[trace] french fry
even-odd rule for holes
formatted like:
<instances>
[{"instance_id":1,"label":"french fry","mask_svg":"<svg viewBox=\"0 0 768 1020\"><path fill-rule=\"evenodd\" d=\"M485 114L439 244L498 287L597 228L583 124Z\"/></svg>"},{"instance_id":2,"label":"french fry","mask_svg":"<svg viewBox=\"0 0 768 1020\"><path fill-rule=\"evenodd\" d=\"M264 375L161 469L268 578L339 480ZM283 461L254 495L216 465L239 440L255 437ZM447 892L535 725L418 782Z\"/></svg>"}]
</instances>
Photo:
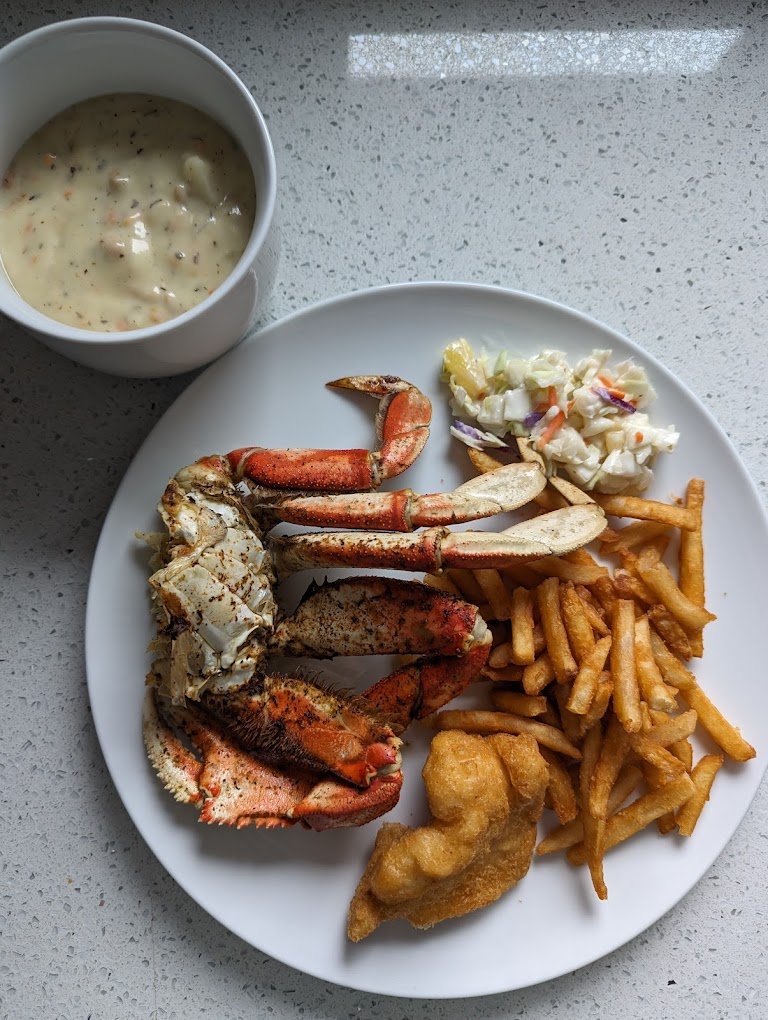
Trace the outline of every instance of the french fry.
<instances>
[{"instance_id":1,"label":"french fry","mask_svg":"<svg viewBox=\"0 0 768 1020\"><path fill-rule=\"evenodd\" d=\"M524 667L522 679L523 690L530 695L537 695L555 679L555 671L549 656L545 651L532 664Z\"/></svg>"},{"instance_id":2,"label":"french fry","mask_svg":"<svg viewBox=\"0 0 768 1020\"><path fill-rule=\"evenodd\" d=\"M682 806L677 812L676 819L679 833L683 836L691 836L704 806L708 799L714 779L724 760L723 755L706 755L699 760L691 773L694 789L692 796Z\"/></svg>"},{"instance_id":3,"label":"french fry","mask_svg":"<svg viewBox=\"0 0 768 1020\"><path fill-rule=\"evenodd\" d=\"M652 725L649 706L646 702L641 700L640 702L641 722L641 731L646 732L650 730Z\"/></svg>"},{"instance_id":4,"label":"french fry","mask_svg":"<svg viewBox=\"0 0 768 1020\"><path fill-rule=\"evenodd\" d=\"M564 555L563 558L568 562L579 565L593 567L598 566L597 562L593 556L586 547L580 547Z\"/></svg>"},{"instance_id":5,"label":"french fry","mask_svg":"<svg viewBox=\"0 0 768 1020\"><path fill-rule=\"evenodd\" d=\"M471 462L478 473L482 474L490 472L504 466L505 462L489 454L483 450L478 450L471 447L467 447L467 453Z\"/></svg>"},{"instance_id":6,"label":"french fry","mask_svg":"<svg viewBox=\"0 0 768 1020\"><path fill-rule=\"evenodd\" d=\"M650 733L638 732L630 735L629 743L632 749L641 757L665 776L676 776L686 771L682 762L656 740Z\"/></svg>"},{"instance_id":7,"label":"french fry","mask_svg":"<svg viewBox=\"0 0 768 1020\"><path fill-rule=\"evenodd\" d=\"M578 594L572 581L560 586L561 611L570 647L579 667L595 645L594 633L583 601Z\"/></svg>"},{"instance_id":8,"label":"french fry","mask_svg":"<svg viewBox=\"0 0 768 1020\"><path fill-rule=\"evenodd\" d=\"M492 648L488 660L488 666L493 669L503 668L509 665L513 662L513 647L511 641L504 641Z\"/></svg>"},{"instance_id":9,"label":"french fry","mask_svg":"<svg viewBox=\"0 0 768 1020\"><path fill-rule=\"evenodd\" d=\"M483 593L472 570L460 568L452 568L447 571L447 575L457 588L464 599L469 602L478 605L485 600Z\"/></svg>"},{"instance_id":10,"label":"french fry","mask_svg":"<svg viewBox=\"0 0 768 1020\"><path fill-rule=\"evenodd\" d=\"M502 620L509 618L509 594L497 570L488 568L479 568L474 571L475 577L486 600L489 604L493 613L493 619Z\"/></svg>"},{"instance_id":11,"label":"french fry","mask_svg":"<svg viewBox=\"0 0 768 1020\"><path fill-rule=\"evenodd\" d=\"M691 639L680 624L665 606L657 605L652 605L647 614L649 621L655 628L671 650L682 659L689 660L692 655Z\"/></svg>"},{"instance_id":12,"label":"french fry","mask_svg":"<svg viewBox=\"0 0 768 1020\"><path fill-rule=\"evenodd\" d=\"M697 525L694 530L681 533L679 551L679 588L694 604L702 607L706 605L705 596L704 552L702 519L705 490L704 480L695 478L689 481L686 494L686 507L697 513ZM699 632L691 637L691 654L700 658L703 653L703 635Z\"/></svg>"},{"instance_id":13,"label":"french fry","mask_svg":"<svg viewBox=\"0 0 768 1020\"><path fill-rule=\"evenodd\" d=\"M582 717L571 712L567 707L571 692L572 685L570 682L565 684L555 684L552 695L557 706L560 722L560 727L565 734L568 740L577 745L581 742L586 732Z\"/></svg>"},{"instance_id":14,"label":"french fry","mask_svg":"<svg viewBox=\"0 0 768 1020\"><path fill-rule=\"evenodd\" d=\"M663 755L675 755L673 751L665 751L657 746L665 741L656 741L657 754L643 754L643 748L634 746L636 739L641 736L646 740L650 740L652 729L646 734L634 735L630 738L633 748L645 759L642 764L643 773L646 783L651 790L658 789L672 777L688 770L679 756L674 756L674 762L670 762L669 758L665 761ZM674 830L677 824L673 810L660 815L655 821L660 834L666 834ZM670 717L665 713L655 712L649 709L649 715L656 720L659 732L663 726L670 722ZM695 725L695 713L691 713L692 718L687 721L692 724L685 728L691 730ZM653 742L646 746L653 748Z\"/></svg>"},{"instance_id":15,"label":"french fry","mask_svg":"<svg viewBox=\"0 0 768 1020\"><path fill-rule=\"evenodd\" d=\"M602 555L617 555L624 550L632 550L647 543L654 538L669 531L669 525L655 521L637 521L618 530L608 529L600 539L600 551Z\"/></svg>"},{"instance_id":16,"label":"french fry","mask_svg":"<svg viewBox=\"0 0 768 1020\"><path fill-rule=\"evenodd\" d=\"M687 771L691 772L693 761L693 748L691 742L686 736L682 738L672 741L667 744L670 751L682 761ZM654 728L670 722L670 715L668 712L651 709L651 717Z\"/></svg>"},{"instance_id":17,"label":"french fry","mask_svg":"<svg viewBox=\"0 0 768 1020\"><path fill-rule=\"evenodd\" d=\"M610 527L606 527L598 539L600 543L599 550L602 556L608 554L612 551L612 546L618 543L619 535L619 531Z\"/></svg>"},{"instance_id":18,"label":"french fry","mask_svg":"<svg viewBox=\"0 0 768 1020\"><path fill-rule=\"evenodd\" d=\"M617 596L622 599L634 599L649 606L656 602L656 596L645 584L641 579L625 568L619 568L614 571L613 580Z\"/></svg>"},{"instance_id":19,"label":"french fry","mask_svg":"<svg viewBox=\"0 0 768 1020\"><path fill-rule=\"evenodd\" d=\"M716 707L697 684L695 687L680 691L682 697L697 714L699 723L709 734L718 746L735 762L746 762L756 756L755 748L742 737L738 729L731 724Z\"/></svg>"},{"instance_id":20,"label":"french fry","mask_svg":"<svg viewBox=\"0 0 768 1020\"><path fill-rule=\"evenodd\" d=\"M520 585L512 591L511 612L511 627L512 661L521 665L531 665L535 660L533 610L532 597L530 591Z\"/></svg>"},{"instance_id":21,"label":"french fry","mask_svg":"<svg viewBox=\"0 0 768 1020\"><path fill-rule=\"evenodd\" d=\"M577 584L575 586L577 592L584 602L586 607L591 607L604 623L605 615L605 611L599 601L589 588L583 585Z\"/></svg>"},{"instance_id":22,"label":"french fry","mask_svg":"<svg viewBox=\"0 0 768 1020\"><path fill-rule=\"evenodd\" d=\"M701 599L700 604L704 604L705 585L704 580L703 537L701 531L705 493L705 483L703 479L695 478L689 480L686 491L685 507L696 516L696 527L690 535L686 536L686 548L680 548L680 576L681 586L687 589L686 593L691 597L697 596L696 600Z\"/></svg>"},{"instance_id":23,"label":"french fry","mask_svg":"<svg viewBox=\"0 0 768 1020\"><path fill-rule=\"evenodd\" d=\"M610 703L613 691L613 684L609 671L604 671L601 675L595 695L591 705L587 712L583 717L583 721L582 725L585 732L603 718L607 711Z\"/></svg>"},{"instance_id":24,"label":"french fry","mask_svg":"<svg viewBox=\"0 0 768 1020\"><path fill-rule=\"evenodd\" d=\"M543 510L548 512L568 506L568 501L548 484L543 490L533 497L533 501Z\"/></svg>"},{"instance_id":25,"label":"french fry","mask_svg":"<svg viewBox=\"0 0 768 1020\"><path fill-rule=\"evenodd\" d=\"M660 601L687 631L691 632L701 631L706 624L716 619L715 615L696 605L687 598L679 588L667 566L660 561L655 560L645 550L637 557L637 569L642 579L655 594Z\"/></svg>"},{"instance_id":26,"label":"french fry","mask_svg":"<svg viewBox=\"0 0 768 1020\"><path fill-rule=\"evenodd\" d=\"M564 850L581 842L584 837L583 820L580 812L572 821L559 826L542 839L536 849L536 854L543 855ZM613 815L626 800L637 788L643 777L640 769L634 766L625 766L616 781L610 795L608 805L608 814Z\"/></svg>"},{"instance_id":27,"label":"french fry","mask_svg":"<svg viewBox=\"0 0 768 1020\"><path fill-rule=\"evenodd\" d=\"M531 570L544 577L555 577L561 580L588 585L608 575L608 570L604 567L569 562L563 557L549 556L533 561L528 564Z\"/></svg>"},{"instance_id":28,"label":"french fry","mask_svg":"<svg viewBox=\"0 0 768 1020\"><path fill-rule=\"evenodd\" d=\"M685 740L692 735L696 727L698 716L694 710L689 710L676 716L671 716L664 713L652 713L653 724L649 734L657 743L664 747L669 747L681 740Z\"/></svg>"},{"instance_id":29,"label":"french fry","mask_svg":"<svg viewBox=\"0 0 768 1020\"><path fill-rule=\"evenodd\" d=\"M556 709L551 700L547 699L547 710L538 717L537 720L553 727L558 730L562 731L563 729L560 717Z\"/></svg>"},{"instance_id":30,"label":"french fry","mask_svg":"<svg viewBox=\"0 0 768 1020\"><path fill-rule=\"evenodd\" d=\"M666 683L680 690L697 686L697 679L671 651L654 628L650 628L650 637L653 654L660 671Z\"/></svg>"},{"instance_id":31,"label":"french fry","mask_svg":"<svg viewBox=\"0 0 768 1020\"><path fill-rule=\"evenodd\" d=\"M611 671L613 682L613 704L616 715L627 733L641 730L640 699L635 658L635 616L634 603L628 600L617 600L613 617L612 642L610 653Z\"/></svg>"},{"instance_id":32,"label":"french fry","mask_svg":"<svg viewBox=\"0 0 768 1020\"><path fill-rule=\"evenodd\" d=\"M543 696L530 696L518 691L504 690L493 690L491 694L491 702L496 709L527 717L535 717L545 712L547 708L547 699Z\"/></svg>"},{"instance_id":33,"label":"french fry","mask_svg":"<svg viewBox=\"0 0 768 1020\"><path fill-rule=\"evenodd\" d=\"M576 591L582 601L587 618L594 632L604 637L610 633L610 629L600 612L604 612L601 605L599 608L590 591L582 586L576 586Z\"/></svg>"},{"instance_id":34,"label":"french fry","mask_svg":"<svg viewBox=\"0 0 768 1020\"><path fill-rule=\"evenodd\" d=\"M696 678L667 647L659 635L652 628L651 639L654 656L666 682L678 688L683 699L697 714L699 723L725 753L735 761L744 762L756 756L755 748L743 738L738 729L731 724L714 705L698 684Z\"/></svg>"},{"instance_id":35,"label":"french fry","mask_svg":"<svg viewBox=\"0 0 768 1020\"><path fill-rule=\"evenodd\" d=\"M505 682L522 681L523 667L512 664L498 668L493 668L487 665L481 670L481 674L486 678L496 683Z\"/></svg>"},{"instance_id":36,"label":"french fry","mask_svg":"<svg viewBox=\"0 0 768 1020\"><path fill-rule=\"evenodd\" d=\"M661 816L671 811L676 811L692 796L694 788L692 780L686 772L655 790L642 795L607 820L605 836L605 850L610 849L640 831ZM581 843L568 850L568 859L573 864L583 864L587 862L586 843Z\"/></svg>"},{"instance_id":37,"label":"french fry","mask_svg":"<svg viewBox=\"0 0 768 1020\"><path fill-rule=\"evenodd\" d=\"M549 484L558 494L564 498L567 504L572 505L581 505L594 504L594 499L585 491L567 479L558 475L554 475L549 478Z\"/></svg>"},{"instance_id":38,"label":"french fry","mask_svg":"<svg viewBox=\"0 0 768 1020\"><path fill-rule=\"evenodd\" d=\"M641 551L652 550L657 559L662 559L668 549L670 541L670 537L668 533L659 535L645 543Z\"/></svg>"},{"instance_id":39,"label":"french fry","mask_svg":"<svg viewBox=\"0 0 768 1020\"><path fill-rule=\"evenodd\" d=\"M632 496L594 494L595 501L608 515L639 520L653 521L669 526L689 530L695 529L697 521L695 512L686 508Z\"/></svg>"},{"instance_id":40,"label":"french fry","mask_svg":"<svg viewBox=\"0 0 768 1020\"><path fill-rule=\"evenodd\" d=\"M582 821L584 836L583 845L594 889L599 899L604 900L608 897L605 883L603 869L603 858L605 850L606 830L606 818L596 816L592 810L589 793L594 771L601 754L602 732L599 727L593 727L587 734L583 743L581 764L579 770L579 780L582 808Z\"/></svg>"},{"instance_id":41,"label":"french fry","mask_svg":"<svg viewBox=\"0 0 768 1020\"><path fill-rule=\"evenodd\" d=\"M650 628L647 616L642 616L635 621L635 655L638 683L642 699L653 709L669 712L677 708L676 692L665 684L653 654L650 635Z\"/></svg>"},{"instance_id":42,"label":"french fry","mask_svg":"<svg viewBox=\"0 0 768 1020\"><path fill-rule=\"evenodd\" d=\"M509 713L477 710L445 710L430 718L434 727L439 730L452 729L460 729L468 732L485 734L503 732L515 734L530 733L541 745L580 762L582 755L581 751L566 738L562 731L550 725L534 720Z\"/></svg>"},{"instance_id":43,"label":"french fry","mask_svg":"<svg viewBox=\"0 0 768 1020\"><path fill-rule=\"evenodd\" d=\"M561 824L566 824L577 817L579 810L576 794L570 774L557 755L548 748L541 746L540 752L547 762L550 770L549 784L548 788L553 808Z\"/></svg>"},{"instance_id":44,"label":"french fry","mask_svg":"<svg viewBox=\"0 0 768 1020\"><path fill-rule=\"evenodd\" d=\"M669 776L662 770L649 763L648 761L643 761L642 766L643 776L646 784L650 790L655 790L660 788L664 783L669 781ZM674 811L668 811L661 815L656 819L656 823L659 833L663 835L670 833L676 829L677 823Z\"/></svg>"},{"instance_id":45,"label":"french fry","mask_svg":"<svg viewBox=\"0 0 768 1020\"><path fill-rule=\"evenodd\" d=\"M590 585L589 588L605 612L606 616L610 619L612 615L614 607L618 599L614 583L612 577L601 577Z\"/></svg>"},{"instance_id":46,"label":"french fry","mask_svg":"<svg viewBox=\"0 0 768 1020\"><path fill-rule=\"evenodd\" d=\"M533 588L541 581L540 577L525 564L510 564L499 569L499 571L506 584L513 588L516 586L522 586L526 588Z\"/></svg>"},{"instance_id":47,"label":"french fry","mask_svg":"<svg viewBox=\"0 0 768 1020\"><path fill-rule=\"evenodd\" d=\"M543 629L540 622L539 622L534 625L533 637L534 639L534 652L537 657L546 651L546 641ZM535 615L537 608L535 601L534 604L534 615Z\"/></svg>"},{"instance_id":48,"label":"french fry","mask_svg":"<svg viewBox=\"0 0 768 1020\"><path fill-rule=\"evenodd\" d=\"M516 437L517 444L521 459L526 462L531 463L536 463L544 473L546 470L546 466L543 457L534 447L532 440L527 437Z\"/></svg>"},{"instance_id":49,"label":"french fry","mask_svg":"<svg viewBox=\"0 0 768 1020\"><path fill-rule=\"evenodd\" d=\"M629 748L629 736L621 725L616 716L612 716L608 724L602 744L600 755L593 772L589 793L590 812L595 816L603 819L607 817L610 792L625 761Z\"/></svg>"},{"instance_id":50,"label":"french fry","mask_svg":"<svg viewBox=\"0 0 768 1020\"><path fill-rule=\"evenodd\" d=\"M670 751L682 761L687 771L691 772L693 761L693 748L690 740L686 738L675 742L669 745Z\"/></svg>"},{"instance_id":51,"label":"french fry","mask_svg":"<svg viewBox=\"0 0 768 1020\"><path fill-rule=\"evenodd\" d=\"M612 638L608 636L600 639L583 659L573 683L567 705L568 711L582 716L586 714L595 697L600 679L602 673L611 648Z\"/></svg>"},{"instance_id":52,"label":"french fry","mask_svg":"<svg viewBox=\"0 0 768 1020\"><path fill-rule=\"evenodd\" d=\"M437 575L426 574L423 578L423 583L433 588L450 593L461 598L461 593L456 585L447 574Z\"/></svg>"},{"instance_id":53,"label":"french fry","mask_svg":"<svg viewBox=\"0 0 768 1020\"><path fill-rule=\"evenodd\" d=\"M536 595L548 653L553 666L558 683L565 683L577 673L577 666L570 649L561 611L558 591L560 582L555 578L547 578L538 585Z\"/></svg>"}]
</instances>

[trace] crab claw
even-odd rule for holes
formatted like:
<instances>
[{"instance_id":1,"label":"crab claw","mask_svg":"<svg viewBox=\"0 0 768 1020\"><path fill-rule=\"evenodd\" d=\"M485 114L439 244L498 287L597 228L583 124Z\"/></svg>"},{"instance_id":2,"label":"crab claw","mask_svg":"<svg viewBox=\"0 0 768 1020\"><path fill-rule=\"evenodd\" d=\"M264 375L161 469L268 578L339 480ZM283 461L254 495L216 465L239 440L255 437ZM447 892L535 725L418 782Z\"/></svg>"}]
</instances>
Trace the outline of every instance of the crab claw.
<instances>
[{"instance_id":1,"label":"crab claw","mask_svg":"<svg viewBox=\"0 0 768 1020\"><path fill-rule=\"evenodd\" d=\"M362 825L392 809L397 802L402 784L402 773L399 769L374 780L364 791L327 775L323 776L301 768L279 769L264 762L235 743L207 712L191 704L181 707L159 702L151 689L147 694L144 707L144 736L149 758L164 785L179 802L192 803L201 808L199 821L242 828L248 825L271 828L292 826L297 823L318 830ZM196 750L189 750L177 734L183 734Z\"/></svg>"},{"instance_id":2,"label":"crab claw","mask_svg":"<svg viewBox=\"0 0 768 1020\"><path fill-rule=\"evenodd\" d=\"M317 772L328 771L360 787L366 787L376 780L399 771L401 763L400 742L386 722L362 699L344 697L301 678L263 677L251 690L232 692L224 696L205 695L205 707L227 726L244 748L258 753L261 759L279 767L299 766Z\"/></svg>"},{"instance_id":3,"label":"crab claw","mask_svg":"<svg viewBox=\"0 0 768 1020\"><path fill-rule=\"evenodd\" d=\"M331 450L299 449L276 450L257 447L237 449L226 455L233 477L239 481L246 478L258 485L271 488L331 492L352 492L373 490L385 480L405 471L421 453L428 437L431 418L431 402L417 387L395 376L374 376L349 376L327 384L332 387L367 393L381 400L375 422L378 448L372 451L363 449Z\"/></svg>"},{"instance_id":4,"label":"crab claw","mask_svg":"<svg viewBox=\"0 0 768 1020\"><path fill-rule=\"evenodd\" d=\"M376 780L364 790L349 786L331 778L317 783L303 800L291 810L291 821L300 821L308 827L318 831L334 828L360 826L390 811L397 804L401 791L403 776L401 770Z\"/></svg>"}]
</instances>

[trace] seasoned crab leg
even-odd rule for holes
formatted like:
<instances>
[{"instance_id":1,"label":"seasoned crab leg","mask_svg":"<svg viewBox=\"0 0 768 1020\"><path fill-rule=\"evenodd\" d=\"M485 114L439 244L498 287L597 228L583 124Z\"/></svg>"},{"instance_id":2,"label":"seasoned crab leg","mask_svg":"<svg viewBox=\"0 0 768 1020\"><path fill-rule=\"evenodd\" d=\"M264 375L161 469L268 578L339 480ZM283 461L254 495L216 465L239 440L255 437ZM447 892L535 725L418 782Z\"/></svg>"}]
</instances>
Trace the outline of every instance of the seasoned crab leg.
<instances>
[{"instance_id":1,"label":"seasoned crab leg","mask_svg":"<svg viewBox=\"0 0 768 1020\"><path fill-rule=\"evenodd\" d=\"M374 708L382 713L396 733L402 733L414 719L424 719L459 695L473 682L477 680L490 652L491 642L490 632L486 632L486 636L471 647L464 655L454 658L443 656L428 656L401 667L383 678L364 692L364 698Z\"/></svg>"},{"instance_id":2,"label":"seasoned crab leg","mask_svg":"<svg viewBox=\"0 0 768 1020\"><path fill-rule=\"evenodd\" d=\"M409 489L388 492L327 495L288 494L255 489L248 504L261 511L266 507L280 520L307 526L337 527L406 532L425 526L446 525L476 520L515 510L531 501L546 486L546 477L537 465L522 462L508 465L471 479L450 492L420 495Z\"/></svg>"},{"instance_id":3,"label":"seasoned crab leg","mask_svg":"<svg viewBox=\"0 0 768 1020\"><path fill-rule=\"evenodd\" d=\"M402 774L398 769L375 779L364 790L327 775L318 774L301 767L275 768L244 750L228 736L209 714L194 706L175 707L149 689L144 702L144 737L149 759L164 785L178 801L199 806L201 822L242 827L249 825L272 828L291 826L297 822L319 831L330 828L362 825L388 811L397 803L402 783ZM180 734L192 745L195 751L189 749Z\"/></svg>"},{"instance_id":4,"label":"seasoned crab leg","mask_svg":"<svg viewBox=\"0 0 768 1020\"><path fill-rule=\"evenodd\" d=\"M376 489L381 482L406 470L420 454L428 438L431 415L431 402L418 388L396 376L373 376L348 376L326 384L332 387L354 390L372 395L380 400L376 421L378 448L372 451L363 449L331 450L298 449L278 450L257 447L236 449L226 456L233 476L238 481L247 478L260 485L282 489L334 492L355 492Z\"/></svg>"},{"instance_id":5,"label":"seasoned crab leg","mask_svg":"<svg viewBox=\"0 0 768 1020\"><path fill-rule=\"evenodd\" d=\"M328 658L340 655L411 654L426 656L384 677L362 695L363 700L381 712L396 732L402 732L414 718L423 718L454 698L478 677L490 651L491 635L476 607L448 593L415 582L383 577L357 577L311 587L294 613L279 624L271 640L271 651L286 655Z\"/></svg>"},{"instance_id":6,"label":"seasoned crab leg","mask_svg":"<svg viewBox=\"0 0 768 1020\"><path fill-rule=\"evenodd\" d=\"M280 579L299 570L326 567L382 568L439 574L442 570L453 567L476 568L500 567L516 562L524 562L550 555L563 555L584 545L598 536L605 528L605 515L596 503L563 508L520 523L500 532L471 531L453 532L443 527L428 528L413 534L365 534L354 532L309 533L272 538L272 551Z\"/></svg>"}]
</instances>

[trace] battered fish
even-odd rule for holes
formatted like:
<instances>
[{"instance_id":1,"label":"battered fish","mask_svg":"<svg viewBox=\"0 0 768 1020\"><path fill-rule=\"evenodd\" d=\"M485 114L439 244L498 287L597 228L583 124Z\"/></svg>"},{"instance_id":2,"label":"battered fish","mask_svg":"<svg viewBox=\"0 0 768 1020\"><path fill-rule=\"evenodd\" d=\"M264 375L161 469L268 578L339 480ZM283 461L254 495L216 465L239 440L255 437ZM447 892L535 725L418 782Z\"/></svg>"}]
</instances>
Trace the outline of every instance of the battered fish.
<instances>
[{"instance_id":1,"label":"battered fish","mask_svg":"<svg viewBox=\"0 0 768 1020\"><path fill-rule=\"evenodd\" d=\"M414 829L398 823L385 823L379 831L371 857L352 900L348 917L348 937L356 942L371 934L383 921L404 917L417 928L428 928L444 919L460 916L492 903L524 877L531 861L548 778L548 767L533 737L525 735L496 734L485 736L453 730L439 732L433 739L423 773L432 820L424 827Z\"/></svg>"}]
</instances>

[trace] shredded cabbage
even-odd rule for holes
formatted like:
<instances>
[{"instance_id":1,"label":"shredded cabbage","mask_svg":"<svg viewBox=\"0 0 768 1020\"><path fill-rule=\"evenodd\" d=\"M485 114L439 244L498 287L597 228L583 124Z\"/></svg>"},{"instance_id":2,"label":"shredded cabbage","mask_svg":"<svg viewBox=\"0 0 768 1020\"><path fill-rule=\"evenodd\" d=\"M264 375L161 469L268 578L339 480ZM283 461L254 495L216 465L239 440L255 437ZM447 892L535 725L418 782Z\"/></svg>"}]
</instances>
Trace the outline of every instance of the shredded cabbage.
<instances>
[{"instance_id":1,"label":"shredded cabbage","mask_svg":"<svg viewBox=\"0 0 768 1020\"><path fill-rule=\"evenodd\" d=\"M653 425L645 411L657 396L643 367L628 359L609 368L612 351L596 349L571 367L562 351L543 350L528 359L507 351L477 354L464 338L447 345L443 353L443 378L451 390L451 408L458 421L450 432L464 443L479 448L506 445L503 437L531 437L550 474L562 472L582 488L611 494L626 490L643 491L652 481L652 463L656 454L673 452L680 437L674 426Z\"/></svg>"}]
</instances>

